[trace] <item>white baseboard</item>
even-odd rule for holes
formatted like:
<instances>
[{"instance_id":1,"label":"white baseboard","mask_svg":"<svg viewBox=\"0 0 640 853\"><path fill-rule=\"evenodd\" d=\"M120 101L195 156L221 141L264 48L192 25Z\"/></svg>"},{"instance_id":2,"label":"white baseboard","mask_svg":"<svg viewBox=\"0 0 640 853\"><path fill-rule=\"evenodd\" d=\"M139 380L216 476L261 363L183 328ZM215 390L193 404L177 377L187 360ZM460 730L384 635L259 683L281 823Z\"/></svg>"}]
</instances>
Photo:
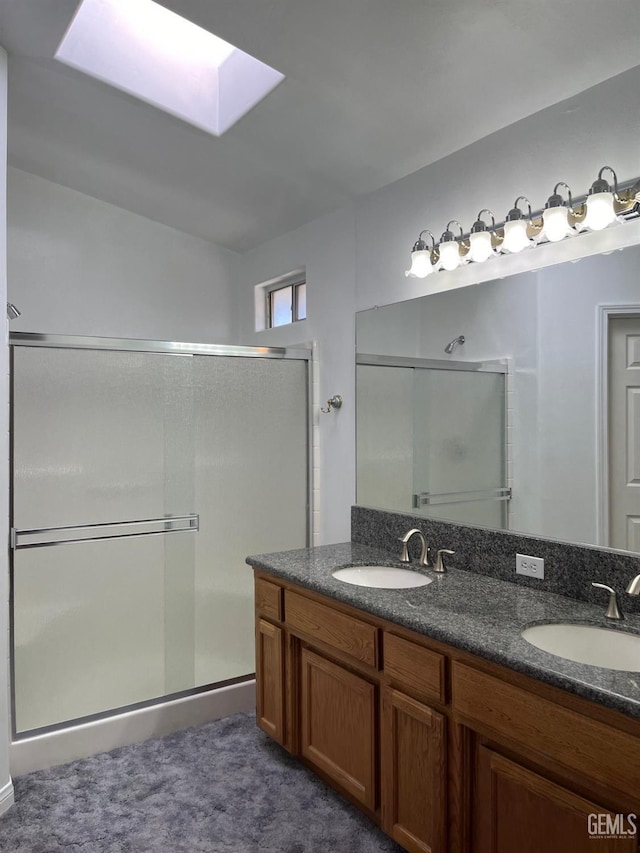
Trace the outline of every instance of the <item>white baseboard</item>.
<instances>
[{"instance_id":1,"label":"white baseboard","mask_svg":"<svg viewBox=\"0 0 640 853\"><path fill-rule=\"evenodd\" d=\"M255 706L255 680L223 687L191 696L128 712L104 719L12 742L10 746L10 768L13 777L138 742L211 721L239 712L252 710Z\"/></svg>"},{"instance_id":2,"label":"white baseboard","mask_svg":"<svg viewBox=\"0 0 640 853\"><path fill-rule=\"evenodd\" d=\"M1 815L10 809L14 802L14 787L10 779L0 790L0 815Z\"/></svg>"}]
</instances>

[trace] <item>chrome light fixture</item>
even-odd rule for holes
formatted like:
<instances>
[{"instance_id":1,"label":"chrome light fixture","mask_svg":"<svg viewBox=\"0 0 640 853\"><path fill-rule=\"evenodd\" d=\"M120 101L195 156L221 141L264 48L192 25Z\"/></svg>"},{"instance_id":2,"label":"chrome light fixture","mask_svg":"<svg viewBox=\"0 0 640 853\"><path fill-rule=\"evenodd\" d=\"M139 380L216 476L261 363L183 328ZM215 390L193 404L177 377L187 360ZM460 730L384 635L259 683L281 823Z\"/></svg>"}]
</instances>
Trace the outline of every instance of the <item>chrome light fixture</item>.
<instances>
[{"instance_id":1,"label":"chrome light fixture","mask_svg":"<svg viewBox=\"0 0 640 853\"><path fill-rule=\"evenodd\" d=\"M427 229L420 232L419 236L412 249L411 256L411 268L405 271L405 276L423 278L433 271L434 267L432 263L432 251L428 249L426 244L422 237L423 234L429 234L432 241L432 247L435 251L435 239L432 233Z\"/></svg>"},{"instance_id":2,"label":"chrome light fixture","mask_svg":"<svg viewBox=\"0 0 640 853\"><path fill-rule=\"evenodd\" d=\"M514 206L507 215L504 226L504 235L501 247L502 251L507 251L511 253L516 253L533 244L528 235L528 227L532 222L532 216L531 205L528 199L524 196L520 196L514 201ZM524 220L524 215L518 206L519 201L527 202L528 208L528 220Z\"/></svg>"},{"instance_id":3,"label":"chrome light fixture","mask_svg":"<svg viewBox=\"0 0 640 853\"><path fill-rule=\"evenodd\" d=\"M581 225L591 230L601 230L614 222L616 218L616 213L614 207L614 191L617 198L618 193L617 176L614 170L608 166L603 166L598 173L598 177L591 186L586 203L586 215ZM610 171L613 177L614 184L613 189L602 176L604 171Z\"/></svg>"},{"instance_id":4,"label":"chrome light fixture","mask_svg":"<svg viewBox=\"0 0 640 853\"><path fill-rule=\"evenodd\" d=\"M495 253L493 248L492 237L495 233L495 218L493 214L490 210L485 208L478 213L477 218L471 228L469 239L469 249L468 256L471 261L478 262L483 262ZM488 213L491 217L492 223L491 230L488 229L486 223L480 218L483 213Z\"/></svg>"},{"instance_id":5,"label":"chrome light fixture","mask_svg":"<svg viewBox=\"0 0 640 853\"><path fill-rule=\"evenodd\" d=\"M503 224L497 226L492 211L483 207L467 235L457 220L450 220L437 246L432 232L426 229L421 232L412 250L412 265L405 275L422 278L433 272L441 270L451 271L468 262L481 263L500 253L517 253L545 242L554 243L587 231L597 231L617 223L640 217L640 179L636 178L619 187L616 173L610 166L602 166L588 193L575 200L567 183L561 181L556 184L543 209L533 213L529 198L518 195ZM426 233L431 237L432 245L430 249L423 238ZM491 227L481 218L486 213L491 217ZM609 171L612 176L612 185L602 176ZM456 236L451 229L454 224L461 230ZM560 188L566 190L567 199L560 193ZM523 211L521 204L527 206L527 212Z\"/></svg>"},{"instance_id":6,"label":"chrome light fixture","mask_svg":"<svg viewBox=\"0 0 640 853\"><path fill-rule=\"evenodd\" d=\"M542 235L551 242L558 242L575 231L569 221L569 212L573 213L573 204L571 191L568 185L563 182L559 182L555 186L552 194L547 201L542 216L543 223L542 230ZM564 199L558 192L558 188L562 186L565 187L568 193L568 207L565 203Z\"/></svg>"},{"instance_id":7,"label":"chrome light fixture","mask_svg":"<svg viewBox=\"0 0 640 853\"><path fill-rule=\"evenodd\" d=\"M440 267L446 270L452 270L458 267L461 261L460 248L460 243L449 227L455 223L460 229L460 239L463 240L463 228L457 220L450 220L445 229L438 245Z\"/></svg>"}]
</instances>

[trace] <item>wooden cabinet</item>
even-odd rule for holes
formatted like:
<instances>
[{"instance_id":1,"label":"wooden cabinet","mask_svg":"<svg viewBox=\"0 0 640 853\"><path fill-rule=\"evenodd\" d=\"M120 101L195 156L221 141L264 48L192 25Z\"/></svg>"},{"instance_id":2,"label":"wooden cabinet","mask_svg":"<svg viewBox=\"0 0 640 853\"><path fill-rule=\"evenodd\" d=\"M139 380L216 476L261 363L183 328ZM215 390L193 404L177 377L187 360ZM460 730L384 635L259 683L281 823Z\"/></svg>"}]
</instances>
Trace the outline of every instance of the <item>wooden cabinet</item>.
<instances>
[{"instance_id":1,"label":"wooden cabinet","mask_svg":"<svg viewBox=\"0 0 640 853\"><path fill-rule=\"evenodd\" d=\"M303 757L370 810L376 809L376 688L374 684L304 647L301 656L301 752Z\"/></svg>"},{"instance_id":2,"label":"wooden cabinet","mask_svg":"<svg viewBox=\"0 0 640 853\"><path fill-rule=\"evenodd\" d=\"M381 739L381 780L382 828L410 853L446 853L446 718L441 714L394 689L385 686L382 695Z\"/></svg>"},{"instance_id":3,"label":"wooden cabinet","mask_svg":"<svg viewBox=\"0 0 640 853\"><path fill-rule=\"evenodd\" d=\"M266 733L280 744L284 744L284 650L282 629L262 619L256 621L256 715L257 723Z\"/></svg>"},{"instance_id":4,"label":"wooden cabinet","mask_svg":"<svg viewBox=\"0 0 640 853\"><path fill-rule=\"evenodd\" d=\"M473 849L479 853L515 853L593 853L594 848L605 853L637 853L638 847L634 821L630 822L626 815L612 813L602 805L590 801L487 748L480 747L478 759L478 793L476 821L476 842ZM608 831L617 837L605 837Z\"/></svg>"},{"instance_id":5,"label":"wooden cabinet","mask_svg":"<svg viewBox=\"0 0 640 853\"><path fill-rule=\"evenodd\" d=\"M588 853L640 853L634 817L640 818L640 721L292 584L260 573L256 577L256 668L258 725L342 792L409 853Z\"/></svg>"}]
</instances>

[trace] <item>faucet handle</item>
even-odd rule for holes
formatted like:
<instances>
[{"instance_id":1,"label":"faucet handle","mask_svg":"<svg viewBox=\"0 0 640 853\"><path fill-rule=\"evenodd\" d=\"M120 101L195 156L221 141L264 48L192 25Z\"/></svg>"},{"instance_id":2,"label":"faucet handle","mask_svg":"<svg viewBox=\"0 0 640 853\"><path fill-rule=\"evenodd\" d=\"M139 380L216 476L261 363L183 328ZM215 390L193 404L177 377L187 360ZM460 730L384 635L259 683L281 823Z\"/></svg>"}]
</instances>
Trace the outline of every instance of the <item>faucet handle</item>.
<instances>
[{"instance_id":1,"label":"faucet handle","mask_svg":"<svg viewBox=\"0 0 640 853\"><path fill-rule=\"evenodd\" d=\"M402 547L401 551L400 562L405 563L410 563L410 558L408 552L408 540L400 537L398 541L402 543Z\"/></svg>"},{"instance_id":2,"label":"faucet handle","mask_svg":"<svg viewBox=\"0 0 640 853\"><path fill-rule=\"evenodd\" d=\"M611 587L602 583L592 582L592 587L596 588L603 589L609 592L609 600L605 616L606 618L614 620L622 620L624 617L621 612L618 605L616 591Z\"/></svg>"},{"instance_id":3,"label":"faucet handle","mask_svg":"<svg viewBox=\"0 0 640 853\"><path fill-rule=\"evenodd\" d=\"M437 551L437 557L435 566L433 571L440 573L445 573L447 569L444 560L444 555L454 555L455 551L447 549L441 549Z\"/></svg>"},{"instance_id":4,"label":"faucet handle","mask_svg":"<svg viewBox=\"0 0 640 853\"><path fill-rule=\"evenodd\" d=\"M640 573L630 582L626 590L626 593L632 595L640 595Z\"/></svg>"}]
</instances>

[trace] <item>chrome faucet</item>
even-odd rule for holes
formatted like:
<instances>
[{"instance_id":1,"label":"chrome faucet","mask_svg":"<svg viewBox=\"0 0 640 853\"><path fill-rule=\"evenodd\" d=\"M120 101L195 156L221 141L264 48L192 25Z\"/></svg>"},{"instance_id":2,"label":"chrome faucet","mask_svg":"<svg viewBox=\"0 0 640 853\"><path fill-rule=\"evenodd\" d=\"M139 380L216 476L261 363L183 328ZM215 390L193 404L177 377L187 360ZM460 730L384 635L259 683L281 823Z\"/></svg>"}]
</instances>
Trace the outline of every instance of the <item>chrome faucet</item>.
<instances>
[{"instance_id":1,"label":"chrome faucet","mask_svg":"<svg viewBox=\"0 0 640 853\"><path fill-rule=\"evenodd\" d=\"M605 613L605 618L613 620L622 620L625 618L619 608L616 591L609 586L601 583L592 582L592 587L596 588L603 589L609 593L609 599L607 609ZM640 590L640 576L635 580L639 580L639 592Z\"/></svg>"},{"instance_id":2,"label":"chrome faucet","mask_svg":"<svg viewBox=\"0 0 640 853\"><path fill-rule=\"evenodd\" d=\"M627 594L636 596L640 595L640 573L630 582L626 590Z\"/></svg>"},{"instance_id":3,"label":"chrome faucet","mask_svg":"<svg viewBox=\"0 0 640 853\"><path fill-rule=\"evenodd\" d=\"M421 552L418 565L428 567L431 565L429 561L429 548L424 534L418 528L413 528L406 533L400 540L402 543L402 548L400 561L404 563L409 563L410 559L408 551L408 544L411 538L416 534L419 536L421 543Z\"/></svg>"}]
</instances>

